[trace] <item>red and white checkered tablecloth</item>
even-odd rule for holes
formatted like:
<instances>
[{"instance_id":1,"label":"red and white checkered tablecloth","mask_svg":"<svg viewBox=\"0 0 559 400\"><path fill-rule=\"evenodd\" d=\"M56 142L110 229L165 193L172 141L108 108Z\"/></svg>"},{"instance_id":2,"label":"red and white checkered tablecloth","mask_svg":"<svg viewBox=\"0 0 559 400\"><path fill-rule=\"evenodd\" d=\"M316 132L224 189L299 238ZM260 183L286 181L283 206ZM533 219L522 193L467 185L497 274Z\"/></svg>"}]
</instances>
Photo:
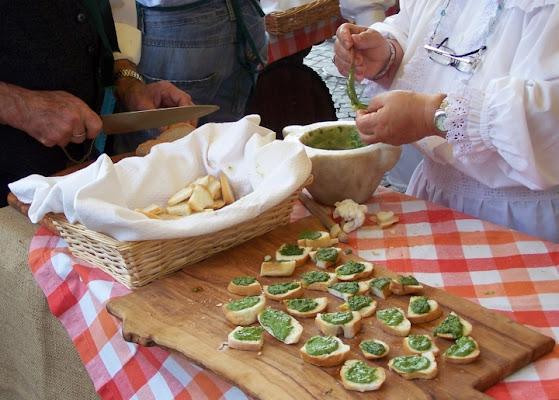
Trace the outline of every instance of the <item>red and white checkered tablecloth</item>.
<instances>
[{"instance_id":1,"label":"red and white checkered tablecloth","mask_svg":"<svg viewBox=\"0 0 559 400\"><path fill-rule=\"evenodd\" d=\"M380 187L368 204L369 212L392 211L400 217L399 223L385 230L375 229L368 220L366 225L350 235L350 247L362 258L374 261L398 273L411 273L424 283L443 289L505 315L557 341L559 336L559 245L543 241ZM209 372L193 365L183 357L155 347L144 347L123 341L119 322L108 314L104 307L108 300L126 294L130 291L100 270L72 256L63 240L41 227L32 240L29 257L32 273L45 294L52 312L66 328L102 399L243 399L247 397L242 391ZM553 352L528 365L488 390L486 394L497 399L559 399L559 345ZM299 202L292 213L293 221L309 214Z\"/></svg>"}]
</instances>

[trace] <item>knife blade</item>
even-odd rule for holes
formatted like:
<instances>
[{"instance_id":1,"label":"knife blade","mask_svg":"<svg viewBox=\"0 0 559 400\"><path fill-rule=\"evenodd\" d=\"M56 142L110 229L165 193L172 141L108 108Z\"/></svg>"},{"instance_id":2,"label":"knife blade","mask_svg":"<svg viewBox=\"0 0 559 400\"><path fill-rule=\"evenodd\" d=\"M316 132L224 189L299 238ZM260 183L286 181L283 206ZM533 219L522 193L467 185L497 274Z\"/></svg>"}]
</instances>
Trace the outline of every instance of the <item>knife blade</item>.
<instances>
[{"instance_id":1,"label":"knife blade","mask_svg":"<svg viewBox=\"0 0 559 400\"><path fill-rule=\"evenodd\" d=\"M146 110L130 112L126 112L104 115L100 116L102 120L104 133L108 135L161 127L181 122L186 122L209 114L218 110L220 106L214 105L192 105L186 106Z\"/></svg>"}]
</instances>

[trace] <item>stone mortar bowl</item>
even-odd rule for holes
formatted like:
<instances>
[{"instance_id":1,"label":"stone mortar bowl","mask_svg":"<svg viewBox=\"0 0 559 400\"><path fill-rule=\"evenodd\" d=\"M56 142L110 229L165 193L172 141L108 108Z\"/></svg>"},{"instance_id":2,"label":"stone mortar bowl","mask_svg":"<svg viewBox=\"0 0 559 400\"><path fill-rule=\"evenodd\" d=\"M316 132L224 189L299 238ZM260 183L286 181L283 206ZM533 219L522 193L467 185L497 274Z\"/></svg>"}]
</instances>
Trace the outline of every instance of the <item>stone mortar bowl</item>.
<instances>
[{"instance_id":1,"label":"stone mortar bowl","mask_svg":"<svg viewBox=\"0 0 559 400\"><path fill-rule=\"evenodd\" d=\"M360 204L370 199L387 171L394 167L400 157L401 147L381 143L368 145L364 147L355 148L344 150L328 150L308 146L310 137L331 129L333 127L341 131L353 128L356 129L354 121L326 121L303 126L296 125L286 126L283 130L284 140L295 141L302 143L312 163L313 182L306 188L316 201L324 205L332 206L337 202L348 198Z\"/></svg>"}]
</instances>

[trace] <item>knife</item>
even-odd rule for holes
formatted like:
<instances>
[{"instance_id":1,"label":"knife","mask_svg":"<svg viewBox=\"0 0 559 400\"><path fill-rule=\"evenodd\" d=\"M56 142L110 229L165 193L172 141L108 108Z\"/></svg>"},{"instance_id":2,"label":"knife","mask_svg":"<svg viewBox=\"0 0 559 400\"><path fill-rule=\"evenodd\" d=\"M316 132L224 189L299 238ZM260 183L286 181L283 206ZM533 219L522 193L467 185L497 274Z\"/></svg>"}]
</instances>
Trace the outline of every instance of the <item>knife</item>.
<instances>
[{"instance_id":1,"label":"knife","mask_svg":"<svg viewBox=\"0 0 559 400\"><path fill-rule=\"evenodd\" d=\"M104 133L108 135L160 127L182 122L186 122L209 114L219 109L218 105L192 105L186 106L146 110L130 112L125 112L105 115L101 115Z\"/></svg>"}]
</instances>

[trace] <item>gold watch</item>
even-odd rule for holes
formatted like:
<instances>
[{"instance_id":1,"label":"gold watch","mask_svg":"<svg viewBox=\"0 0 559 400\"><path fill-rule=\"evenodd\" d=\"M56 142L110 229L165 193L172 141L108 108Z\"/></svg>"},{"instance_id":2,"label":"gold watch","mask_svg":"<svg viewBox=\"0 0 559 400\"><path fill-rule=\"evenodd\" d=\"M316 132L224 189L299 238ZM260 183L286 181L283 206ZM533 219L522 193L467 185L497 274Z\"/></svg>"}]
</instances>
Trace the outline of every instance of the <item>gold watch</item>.
<instances>
[{"instance_id":1,"label":"gold watch","mask_svg":"<svg viewBox=\"0 0 559 400\"><path fill-rule=\"evenodd\" d=\"M447 118L446 108L448 107L448 101L445 99L434 113L433 122L435 129L440 133L446 133L447 131L444 126L444 123Z\"/></svg>"}]
</instances>

